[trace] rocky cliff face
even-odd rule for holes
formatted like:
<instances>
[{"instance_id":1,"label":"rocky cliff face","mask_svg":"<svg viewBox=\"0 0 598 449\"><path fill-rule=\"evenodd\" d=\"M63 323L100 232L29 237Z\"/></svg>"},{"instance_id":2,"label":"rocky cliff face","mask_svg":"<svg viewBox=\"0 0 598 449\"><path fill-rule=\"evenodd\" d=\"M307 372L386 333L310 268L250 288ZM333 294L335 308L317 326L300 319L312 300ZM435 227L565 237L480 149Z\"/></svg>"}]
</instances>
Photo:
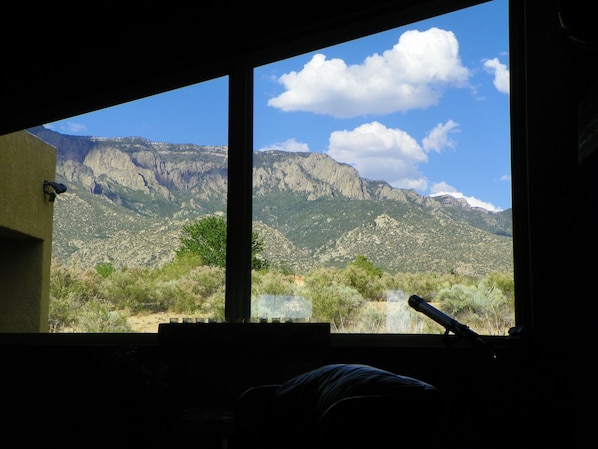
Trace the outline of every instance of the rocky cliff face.
<instances>
[{"instance_id":1,"label":"rocky cliff face","mask_svg":"<svg viewBox=\"0 0 598 449\"><path fill-rule=\"evenodd\" d=\"M362 254L387 270L423 271L442 271L455 270L474 274L496 270L512 270L511 211L496 213L471 207L464 201L447 196L434 198L422 196L411 190L395 189L385 182L362 179L353 167L339 163L324 154L269 151L254 153L254 206L255 228L266 237L266 257L297 269L315 265L341 265ZM54 254L62 263L74 258L90 266L107 260L119 265L157 265L172 258L183 225L206 214L225 213L227 188L227 147L170 144L138 138L113 139L62 135L39 126L28 131L57 148L57 177L70 188L55 204Z\"/></svg>"}]
</instances>

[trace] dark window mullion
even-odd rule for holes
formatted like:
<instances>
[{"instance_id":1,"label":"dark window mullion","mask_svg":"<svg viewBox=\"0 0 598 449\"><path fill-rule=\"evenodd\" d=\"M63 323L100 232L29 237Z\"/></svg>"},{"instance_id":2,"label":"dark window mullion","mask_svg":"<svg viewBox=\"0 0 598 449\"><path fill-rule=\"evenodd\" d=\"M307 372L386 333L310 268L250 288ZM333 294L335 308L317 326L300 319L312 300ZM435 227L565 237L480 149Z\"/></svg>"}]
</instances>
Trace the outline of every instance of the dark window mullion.
<instances>
[{"instance_id":1,"label":"dark window mullion","mask_svg":"<svg viewBox=\"0 0 598 449\"><path fill-rule=\"evenodd\" d=\"M228 135L228 186L227 209L227 237L225 315L227 322L249 322L251 310L251 242L252 220L252 184L253 162L253 68L244 60L239 60L234 65L229 75L229 112Z\"/></svg>"}]
</instances>

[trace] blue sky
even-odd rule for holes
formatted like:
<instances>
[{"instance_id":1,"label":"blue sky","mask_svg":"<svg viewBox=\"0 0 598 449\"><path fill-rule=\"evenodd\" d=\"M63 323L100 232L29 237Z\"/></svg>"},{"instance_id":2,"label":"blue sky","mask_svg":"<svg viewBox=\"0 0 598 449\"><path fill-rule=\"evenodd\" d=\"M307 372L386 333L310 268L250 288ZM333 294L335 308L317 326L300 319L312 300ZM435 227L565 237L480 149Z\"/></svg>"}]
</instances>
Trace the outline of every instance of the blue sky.
<instances>
[{"instance_id":1,"label":"blue sky","mask_svg":"<svg viewBox=\"0 0 598 449\"><path fill-rule=\"evenodd\" d=\"M328 154L337 161L352 165L364 178L386 181L397 188L411 188L424 195L449 194L467 199L470 204L492 210L511 208L508 37L508 0L494 0L484 4L257 68L254 74L254 150L314 151ZM139 136L153 141L207 145L227 145L227 77L44 125L63 134L109 137Z\"/></svg>"}]
</instances>

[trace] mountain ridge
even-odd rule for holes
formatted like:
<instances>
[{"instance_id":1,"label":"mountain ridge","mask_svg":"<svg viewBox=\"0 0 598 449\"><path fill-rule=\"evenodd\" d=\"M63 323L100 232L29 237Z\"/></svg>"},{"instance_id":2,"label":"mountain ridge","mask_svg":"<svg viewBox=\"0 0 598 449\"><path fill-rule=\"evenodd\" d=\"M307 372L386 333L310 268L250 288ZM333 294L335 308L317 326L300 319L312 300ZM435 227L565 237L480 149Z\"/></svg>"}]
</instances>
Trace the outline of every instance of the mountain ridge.
<instances>
[{"instance_id":1,"label":"mountain ridge","mask_svg":"<svg viewBox=\"0 0 598 449\"><path fill-rule=\"evenodd\" d=\"M447 196L427 197L410 190L394 188L384 181L362 179L354 168L320 153L293 153L278 151L254 152L254 226L265 239L264 256L272 263L300 271L316 266L342 266L360 253L387 271L453 271L474 275L484 275L492 271L512 271L512 210L493 212L471 206L464 200ZM101 262L110 262L117 266L158 266L172 259L184 225L208 214L226 214L227 175L227 146L208 146L155 142L139 137L115 138L67 136L40 126L27 130L57 149L57 179L68 185L68 191L55 201L53 255L60 263L76 263L92 267Z\"/></svg>"}]
</instances>

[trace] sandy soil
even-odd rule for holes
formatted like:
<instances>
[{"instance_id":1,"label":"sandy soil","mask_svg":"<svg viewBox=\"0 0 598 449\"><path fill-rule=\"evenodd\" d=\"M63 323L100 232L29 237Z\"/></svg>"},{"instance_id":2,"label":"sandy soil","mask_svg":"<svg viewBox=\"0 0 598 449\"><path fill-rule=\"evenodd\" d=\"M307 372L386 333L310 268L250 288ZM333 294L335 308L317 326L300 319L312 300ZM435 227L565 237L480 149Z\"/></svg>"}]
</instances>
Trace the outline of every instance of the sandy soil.
<instances>
[{"instance_id":1,"label":"sandy soil","mask_svg":"<svg viewBox=\"0 0 598 449\"><path fill-rule=\"evenodd\" d=\"M143 332L154 333L158 332L158 327L160 323L169 323L171 318L176 318L179 322L183 322L183 318L189 317L195 320L195 317L191 317L187 314L179 314L167 312L165 313L157 313L153 314L132 316L128 317L128 323L131 327L132 331L137 332Z\"/></svg>"}]
</instances>

